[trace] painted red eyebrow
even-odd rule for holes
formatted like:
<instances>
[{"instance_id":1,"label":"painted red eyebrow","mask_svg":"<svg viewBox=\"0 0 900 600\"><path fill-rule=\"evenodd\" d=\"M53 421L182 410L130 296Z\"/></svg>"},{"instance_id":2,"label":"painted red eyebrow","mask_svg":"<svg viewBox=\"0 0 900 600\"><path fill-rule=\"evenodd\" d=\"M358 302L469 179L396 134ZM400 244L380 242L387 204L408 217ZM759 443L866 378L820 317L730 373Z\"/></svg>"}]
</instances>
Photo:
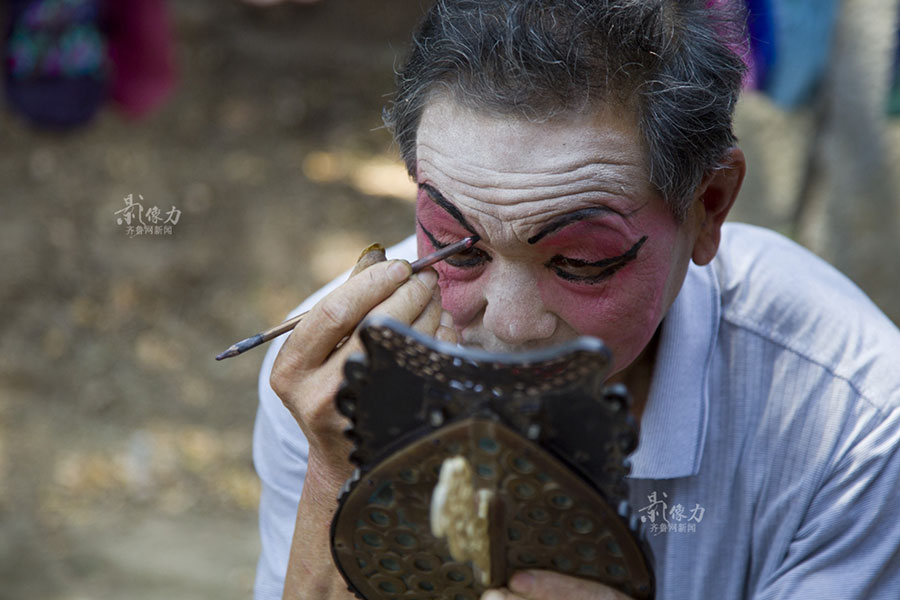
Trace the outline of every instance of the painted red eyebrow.
<instances>
[{"instance_id":1,"label":"painted red eyebrow","mask_svg":"<svg viewBox=\"0 0 900 600\"><path fill-rule=\"evenodd\" d=\"M446 211L452 218L458 222L470 233L474 235L478 235L474 228L465 218L459 209L442 195L439 191L429 184L423 183L418 187L425 191L434 203Z\"/></svg>"}]
</instances>

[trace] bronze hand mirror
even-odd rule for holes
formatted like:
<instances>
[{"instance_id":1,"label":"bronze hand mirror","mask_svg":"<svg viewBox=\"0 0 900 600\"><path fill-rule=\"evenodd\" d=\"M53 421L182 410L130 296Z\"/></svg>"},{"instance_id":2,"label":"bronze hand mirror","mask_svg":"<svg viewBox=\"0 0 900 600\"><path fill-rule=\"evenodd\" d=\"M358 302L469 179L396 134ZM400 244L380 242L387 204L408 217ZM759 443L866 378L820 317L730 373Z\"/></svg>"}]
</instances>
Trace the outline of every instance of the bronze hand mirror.
<instances>
[{"instance_id":1,"label":"bronze hand mirror","mask_svg":"<svg viewBox=\"0 0 900 600\"><path fill-rule=\"evenodd\" d=\"M331 528L332 554L352 593L367 600L418 599L477 600L485 588L502 586L517 569L547 569L604 583L638 599L653 598L653 575L649 551L627 501L628 454L636 448L637 434L623 386L602 387L611 366L611 355L600 340L584 337L555 348L516 354L498 354L437 342L387 318L369 317L360 329L367 356L353 357L345 364L345 381L337 396L338 409L352 421L347 434L356 446L350 458L358 469L342 492Z\"/></svg>"}]
</instances>

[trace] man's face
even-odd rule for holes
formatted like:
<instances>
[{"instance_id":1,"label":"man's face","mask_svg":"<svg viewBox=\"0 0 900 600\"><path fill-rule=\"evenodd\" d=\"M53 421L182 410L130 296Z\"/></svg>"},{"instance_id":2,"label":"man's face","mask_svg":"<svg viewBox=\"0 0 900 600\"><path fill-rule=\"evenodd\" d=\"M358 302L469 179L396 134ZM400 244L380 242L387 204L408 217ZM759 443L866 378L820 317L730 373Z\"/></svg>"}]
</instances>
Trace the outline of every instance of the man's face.
<instances>
[{"instance_id":1,"label":"man's face","mask_svg":"<svg viewBox=\"0 0 900 600\"><path fill-rule=\"evenodd\" d=\"M423 113L417 139L417 242L420 256L476 232L481 239L475 248L437 264L444 308L452 314L463 345L498 351L526 349L556 344L584 334L601 338L614 353L616 372L628 366L647 345L681 287L700 226L695 206L684 223L679 225L649 181L646 161L633 115L603 110L589 114L572 114L541 123L474 112L440 96L431 101Z\"/></svg>"}]
</instances>

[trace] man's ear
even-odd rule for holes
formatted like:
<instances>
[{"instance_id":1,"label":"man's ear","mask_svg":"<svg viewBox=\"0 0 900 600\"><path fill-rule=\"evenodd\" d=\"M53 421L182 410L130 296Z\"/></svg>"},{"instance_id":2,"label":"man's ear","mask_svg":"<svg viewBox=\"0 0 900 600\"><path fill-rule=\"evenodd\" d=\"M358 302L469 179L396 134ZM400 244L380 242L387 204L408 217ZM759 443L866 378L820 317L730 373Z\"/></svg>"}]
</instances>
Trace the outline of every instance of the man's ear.
<instances>
[{"instance_id":1,"label":"man's ear","mask_svg":"<svg viewBox=\"0 0 900 600\"><path fill-rule=\"evenodd\" d=\"M697 207L702 215L699 232L693 248L692 259L698 266L708 264L714 257L718 249L721 235L721 228L739 193L746 170L746 162L743 152L736 146L727 151L720 167L708 175L701 185L695 198L695 204L700 203Z\"/></svg>"}]
</instances>

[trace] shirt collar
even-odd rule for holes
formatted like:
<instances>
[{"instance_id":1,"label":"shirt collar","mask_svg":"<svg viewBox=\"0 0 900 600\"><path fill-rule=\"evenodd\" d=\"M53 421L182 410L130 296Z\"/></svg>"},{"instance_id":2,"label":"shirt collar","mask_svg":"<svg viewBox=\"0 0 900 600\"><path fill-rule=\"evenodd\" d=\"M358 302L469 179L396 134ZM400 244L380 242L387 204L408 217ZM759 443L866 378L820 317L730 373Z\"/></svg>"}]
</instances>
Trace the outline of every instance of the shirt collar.
<instances>
[{"instance_id":1,"label":"shirt collar","mask_svg":"<svg viewBox=\"0 0 900 600\"><path fill-rule=\"evenodd\" d=\"M709 405L708 382L710 366L717 336L720 313L720 297L717 280L711 266L699 267L691 263L681 290L662 323L661 335L647 403L641 419L638 449L631 455L631 477L642 479L664 479L692 476L698 473L705 443Z\"/></svg>"}]
</instances>

